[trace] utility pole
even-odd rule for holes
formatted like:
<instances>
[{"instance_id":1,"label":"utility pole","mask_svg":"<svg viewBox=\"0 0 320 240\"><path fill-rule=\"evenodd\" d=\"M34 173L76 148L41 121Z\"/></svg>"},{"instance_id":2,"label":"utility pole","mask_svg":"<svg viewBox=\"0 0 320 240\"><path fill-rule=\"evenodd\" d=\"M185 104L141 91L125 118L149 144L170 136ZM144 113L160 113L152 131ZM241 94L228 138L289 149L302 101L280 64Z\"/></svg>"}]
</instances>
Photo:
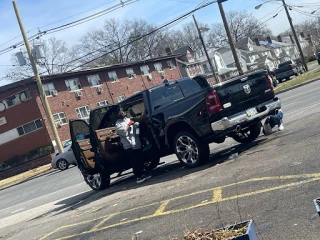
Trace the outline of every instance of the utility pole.
<instances>
[{"instance_id":1,"label":"utility pole","mask_svg":"<svg viewBox=\"0 0 320 240\"><path fill-rule=\"evenodd\" d=\"M306 71L308 71L308 67L305 61L302 49L298 38L294 27L292 22L292 18L291 17L285 1L286 0L282 0L283 5L285 9L289 22L294 36L296 44L298 47L300 53L300 57L303 65L304 65Z\"/></svg>"},{"instance_id":2,"label":"utility pole","mask_svg":"<svg viewBox=\"0 0 320 240\"><path fill-rule=\"evenodd\" d=\"M234 42L231 35L230 30L226 17L223 7L222 2L228 1L226 0L217 0L219 8L221 14L224 25L227 35L228 39L232 52L236 65L237 69L239 73L239 75L243 75L244 74L241 66L240 63L235 47Z\"/></svg>"},{"instance_id":3,"label":"utility pole","mask_svg":"<svg viewBox=\"0 0 320 240\"><path fill-rule=\"evenodd\" d=\"M218 70L216 65L216 63L214 68L213 66L208 53L206 47L200 30L198 26L198 24L194 15L192 15L193 19L197 29L199 37L203 46L204 51L206 55L208 61L212 72L215 79L216 83L220 83L219 75L218 77L215 73L215 70L216 68L218 72ZM214 62L215 60L215 55L214 57Z\"/></svg>"},{"instance_id":4,"label":"utility pole","mask_svg":"<svg viewBox=\"0 0 320 240\"><path fill-rule=\"evenodd\" d=\"M15 1L13 1L13 5L19 25L25 44L29 57L32 67L37 83L38 89L40 93L40 96L44 106L47 116L51 128L59 151L61 153L63 152L63 148L56 127L50 107L46 96L43 87L37 67L34 59L32 53L23 25L20 16L17 6Z\"/></svg>"}]
</instances>

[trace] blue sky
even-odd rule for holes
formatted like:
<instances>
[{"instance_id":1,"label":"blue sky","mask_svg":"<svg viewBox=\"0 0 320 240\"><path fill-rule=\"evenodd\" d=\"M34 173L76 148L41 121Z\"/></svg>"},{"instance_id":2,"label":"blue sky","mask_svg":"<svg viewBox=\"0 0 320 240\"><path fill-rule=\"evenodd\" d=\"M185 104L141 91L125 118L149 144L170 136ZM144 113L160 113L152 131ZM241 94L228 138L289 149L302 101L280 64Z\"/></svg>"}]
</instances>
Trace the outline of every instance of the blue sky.
<instances>
[{"instance_id":1,"label":"blue sky","mask_svg":"<svg viewBox=\"0 0 320 240\"><path fill-rule=\"evenodd\" d=\"M16 0L26 31L39 28L43 30L67 23L89 15L119 3L119 0L34 0ZM42 37L44 40L52 36L62 39L70 46L77 43L77 41L85 32L102 26L105 19L110 18L128 19L141 18L156 25L166 22L178 16L195 8L203 0L140 0L132 4L96 19L61 32ZM2 44L15 37L20 36L20 32L13 8L11 0L0 0L0 50L18 42L23 38L19 37L6 44ZM228 0L224 5L225 11L236 10L246 10L262 21L266 20L276 12L281 4L275 0L265 5L258 10L253 8L266 0ZM221 18L217 4L213 4L205 8L196 12L195 15L199 22L210 23L221 22ZM276 34L289 28L285 13L282 11L277 18L271 20L266 23ZM309 12L318 9L320 5L318 0L300 0L286 0L289 5L309 5L300 9ZM8 66L1 66L11 64L10 60L11 55L17 51L12 51L8 53L0 56L0 79L5 76L8 70ZM291 11L294 22L298 22L310 18L295 12ZM0 86L9 83L9 81L0 80ZM60 21L47 27L43 26L57 21ZM37 32L35 30L28 33L29 36ZM189 18L182 22L182 24L193 19ZM317 3L319 6L312 6L312 3Z\"/></svg>"}]
</instances>

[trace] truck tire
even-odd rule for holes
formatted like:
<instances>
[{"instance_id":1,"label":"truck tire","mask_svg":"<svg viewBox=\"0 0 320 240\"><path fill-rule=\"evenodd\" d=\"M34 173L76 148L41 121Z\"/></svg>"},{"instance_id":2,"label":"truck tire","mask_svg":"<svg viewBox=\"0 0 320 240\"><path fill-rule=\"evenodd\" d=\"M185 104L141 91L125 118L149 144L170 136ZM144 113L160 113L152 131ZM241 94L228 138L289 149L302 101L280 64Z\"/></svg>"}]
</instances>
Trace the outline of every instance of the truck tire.
<instances>
[{"instance_id":1,"label":"truck tire","mask_svg":"<svg viewBox=\"0 0 320 240\"><path fill-rule=\"evenodd\" d=\"M102 172L102 171L99 172L92 175L90 174L83 175L85 181L93 190L98 191L102 190L110 186L110 175Z\"/></svg>"},{"instance_id":2,"label":"truck tire","mask_svg":"<svg viewBox=\"0 0 320 240\"><path fill-rule=\"evenodd\" d=\"M177 156L180 162L187 167L196 167L208 160L210 151L209 149L209 145L201 142L195 135L189 132L181 132L176 135L176 136L174 140L174 149Z\"/></svg>"},{"instance_id":3,"label":"truck tire","mask_svg":"<svg viewBox=\"0 0 320 240\"><path fill-rule=\"evenodd\" d=\"M260 121L250 126L249 129L243 132L242 130L231 137L236 141L240 143L248 143L253 141L256 139L257 139L261 132L261 127L262 125Z\"/></svg>"}]
</instances>

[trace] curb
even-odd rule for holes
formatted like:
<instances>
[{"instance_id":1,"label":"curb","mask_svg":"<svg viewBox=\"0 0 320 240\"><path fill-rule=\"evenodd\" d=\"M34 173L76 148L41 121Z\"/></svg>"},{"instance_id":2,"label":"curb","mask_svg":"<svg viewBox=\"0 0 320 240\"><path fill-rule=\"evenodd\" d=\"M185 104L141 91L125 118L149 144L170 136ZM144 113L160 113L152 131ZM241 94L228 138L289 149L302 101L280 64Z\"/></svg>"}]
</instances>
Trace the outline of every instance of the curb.
<instances>
[{"instance_id":1,"label":"curb","mask_svg":"<svg viewBox=\"0 0 320 240\"><path fill-rule=\"evenodd\" d=\"M319 78L312 80L298 85L291 87L287 89L282 90L278 92L275 93L278 94L279 94L292 90L306 85L320 80L320 78Z\"/></svg>"},{"instance_id":2,"label":"curb","mask_svg":"<svg viewBox=\"0 0 320 240\"><path fill-rule=\"evenodd\" d=\"M51 173L55 171L57 169L53 169L51 168L43 172L28 178L18 182L11 184L6 185L8 186L0 187L0 191L23 183L37 178Z\"/></svg>"}]
</instances>

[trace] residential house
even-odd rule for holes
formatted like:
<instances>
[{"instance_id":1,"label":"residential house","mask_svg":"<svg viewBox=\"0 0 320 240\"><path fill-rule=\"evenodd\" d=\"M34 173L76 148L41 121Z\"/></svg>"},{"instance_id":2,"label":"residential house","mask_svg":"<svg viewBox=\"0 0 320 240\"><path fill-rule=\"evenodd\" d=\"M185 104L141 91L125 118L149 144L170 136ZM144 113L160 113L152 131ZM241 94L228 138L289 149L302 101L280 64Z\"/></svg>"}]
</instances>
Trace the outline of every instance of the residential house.
<instances>
[{"instance_id":1,"label":"residential house","mask_svg":"<svg viewBox=\"0 0 320 240\"><path fill-rule=\"evenodd\" d=\"M57 128L60 139L64 141L70 138L68 120L77 118L87 120L89 116L90 109L119 102L131 95L144 89L163 83L164 79L173 80L180 78L181 76L175 57L171 55L146 60L88 69L77 71L46 76L42 79L43 85ZM33 78L30 78L0 87L0 164L12 157L16 155L24 155L31 151L42 147L55 145L55 140L50 128L48 120L38 92L37 85Z\"/></svg>"},{"instance_id":2,"label":"residential house","mask_svg":"<svg viewBox=\"0 0 320 240\"><path fill-rule=\"evenodd\" d=\"M188 46L184 46L168 54L172 54L177 56L177 60L178 66L183 77L193 77L200 74L204 74L204 72L201 66L201 63L196 60L194 55L194 51Z\"/></svg>"}]
</instances>

